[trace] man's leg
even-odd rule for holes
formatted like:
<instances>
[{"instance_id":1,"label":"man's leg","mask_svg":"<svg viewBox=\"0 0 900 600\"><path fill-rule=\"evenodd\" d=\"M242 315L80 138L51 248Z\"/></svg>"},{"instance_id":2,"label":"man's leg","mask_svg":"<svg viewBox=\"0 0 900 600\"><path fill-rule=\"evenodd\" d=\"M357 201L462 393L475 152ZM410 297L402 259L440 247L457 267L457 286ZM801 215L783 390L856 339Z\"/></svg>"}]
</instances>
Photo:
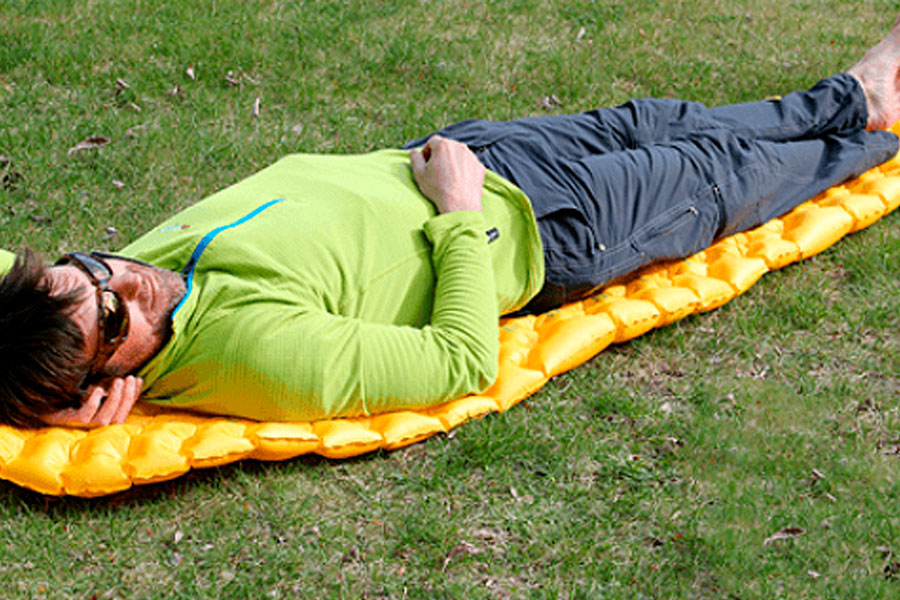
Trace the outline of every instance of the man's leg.
<instances>
[{"instance_id":1,"label":"man's leg","mask_svg":"<svg viewBox=\"0 0 900 600\"><path fill-rule=\"evenodd\" d=\"M889 158L896 151L897 139L890 133L865 134L866 98L856 79L844 74L823 80L807 91L790 94L780 101L752 103L708 109L699 104L668 100L637 100L620 107L576 115L531 118L499 123L472 121L455 124L438 133L470 145L484 165L516 183L532 201L545 247L547 286L529 307L536 312L578 297L607 282L655 260L687 256L709 245L717 236L749 228L786 211L824 189ZM424 138L408 143L408 147L424 143Z\"/></svg>"},{"instance_id":2,"label":"man's leg","mask_svg":"<svg viewBox=\"0 0 900 600\"><path fill-rule=\"evenodd\" d=\"M891 133L858 131L846 136L828 135L818 138L787 142L758 140L719 130L699 133L690 138L586 158L557 167L568 173L574 204L541 216L539 224L545 250L548 286L529 308L538 310L582 296L597 287L657 260L687 257L711 244L717 237L748 229L787 211L825 189L878 164L898 152L898 138Z\"/></svg>"},{"instance_id":3,"label":"man's leg","mask_svg":"<svg viewBox=\"0 0 900 600\"><path fill-rule=\"evenodd\" d=\"M564 164L592 156L687 138L699 133L723 129L745 137L779 141L848 133L865 127L867 114L864 93L857 80L845 73L821 81L808 90L789 94L779 101L765 101L709 108L699 103L667 99L636 99L618 107L599 109L580 114L536 117L497 122L473 120L453 124L434 133L467 144L488 168L502 175L522 188L531 199L538 217L573 205L570 199L576 189ZM407 142L404 148L421 146L429 136Z\"/></svg>"},{"instance_id":4,"label":"man's leg","mask_svg":"<svg viewBox=\"0 0 900 600\"><path fill-rule=\"evenodd\" d=\"M841 73L820 81L807 90L792 92L777 100L745 103L708 108L710 121L735 133L762 140L783 141L812 138L830 134L843 135L866 128L868 113L865 94L859 81L847 73Z\"/></svg>"},{"instance_id":5,"label":"man's leg","mask_svg":"<svg viewBox=\"0 0 900 600\"><path fill-rule=\"evenodd\" d=\"M670 99L638 98L614 108L601 108L578 114L530 117L507 121L468 120L453 124L429 135L407 142L403 147L407 149L423 145L430 135L437 134L466 144L476 152L490 150L494 163L508 163L513 181L517 179L514 164L524 157L546 155L568 160L678 139L711 129L726 129L745 136L779 141L821 136L830 133L840 134L864 128L866 123L865 95L858 81L847 74L839 74L819 82L808 90L790 93L780 100L761 101L709 108L700 103Z\"/></svg>"}]
</instances>

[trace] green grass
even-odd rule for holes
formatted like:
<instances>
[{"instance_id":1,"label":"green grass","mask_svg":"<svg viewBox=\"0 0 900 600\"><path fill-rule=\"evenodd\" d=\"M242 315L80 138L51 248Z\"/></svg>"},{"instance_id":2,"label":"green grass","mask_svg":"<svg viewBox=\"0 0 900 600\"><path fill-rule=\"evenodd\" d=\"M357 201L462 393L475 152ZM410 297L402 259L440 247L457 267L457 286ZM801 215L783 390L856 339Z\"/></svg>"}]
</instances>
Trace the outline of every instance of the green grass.
<instances>
[{"instance_id":1,"label":"green grass","mask_svg":"<svg viewBox=\"0 0 900 600\"><path fill-rule=\"evenodd\" d=\"M900 217L894 214L811 260L770 275L731 304L615 347L551 383L524 404L409 448L337 462L310 456L282 463L243 462L97 500L46 498L0 481L0 596L7 598L295 598L895 598L900 596L900 407L900 317ZM117 249L157 221L291 152L356 152L393 145L456 120L546 114L539 100L554 94L563 103L549 112L573 112L647 95L682 97L711 104L752 100L802 87L848 66L886 31L900 8L898 1L541 1L149 2L138 0L7 0L0 5L0 156L0 247L30 244L52 258L67 249ZM67 156L67 150L87 136L106 136L110 145ZM763 545L766 538L785 527L802 527L806 534Z\"/></svg>"}]
</instances>

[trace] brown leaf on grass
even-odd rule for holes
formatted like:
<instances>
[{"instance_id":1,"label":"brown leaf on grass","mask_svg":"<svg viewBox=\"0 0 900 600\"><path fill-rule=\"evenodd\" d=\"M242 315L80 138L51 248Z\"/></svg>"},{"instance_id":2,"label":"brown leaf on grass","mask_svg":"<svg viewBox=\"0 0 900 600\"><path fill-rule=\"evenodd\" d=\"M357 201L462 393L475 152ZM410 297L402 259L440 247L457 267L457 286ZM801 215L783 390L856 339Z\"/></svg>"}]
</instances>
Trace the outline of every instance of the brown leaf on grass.
<instances>
[{"instance_id":1,"label":"brown leaf on grass","mask_svg":"<svg viewBox=\"0 0 900 600\"><path fill-rule=\"evenodd\" d=\"M471 555L476 555L481 553L483 551L481 549L466 541L462 541L450 550L449 555L452 556L460 554Z\"/></svg>"},{"instance_id":2,"label":"brown leaf on grass","mask_svg":"<svg viewBox=\"0 0 900 600\"><path fill-rule=\"evenodd\" d=\"M876 442L876 446L880 454L889 455L900 455L900 442L893 439L881 439Z\"/></svg>"},{"instance_id":3,"label":"brown leaf on grass","mask_svg":"<svg viewBox=\"0 0 900 600\"><path fill-rule=\"evenodd\" d=\"M805 529L798 527L785 527L766 538L763 543L764 546L768 545L776 540L789 539L801 536L807 533Z\"/></svg>"},{"instance_id":4,"label":"brown leaf on grass","mask_svg":"<svg viewBox=\"0 0 900 600\"><path fill-rule=\"evenodd\" d=\"M3 155L0 155L0 189L11 191L17 187L17 185L23 178L22 174L12 168L12 160Z\"/></svg>"},{"instance_id":5,"label":"brown leaf on grass","mask_svg":"<svg viewBox=\"0 0 900 600\"><path fill-rule=\"evenodd\" d=\"M886 579L891 580L900 578L900 562L896 561L892 561L885 565L883 571Z\"/></svg>"},{"instance_id":6,"label":"brown leaf on grass","mask_svg":"<svg viewBox=\"0 0 900 600\"><path fill-rule=\"evenodd\" d=\"M141 124L128 128L125 133L127 137L137 137L142 134L146 132L148 128L147 124Z\"/></svg>"},{"instance_id":7,"label":"brown leaf on grass","mask_svg":"<svg viewBox=\"0 0 900 600\"><path fill-rule=\"evenodd\" d=\"M663 438L661 445L660 443L655 454L657 456L663 456L677 453L681 447L685 445L683 441L675 437L669 436Z\"/></svg>"},{"instance_id":8,"label":"brown leaf on grass","mask_svg":"<svg viewBox=\"0 0 900 600\"><path fill-rule=\"evenodd\" d=\"M488 551L496 555L501 555L505 554L508 543L509 534L505 530L498 528L482 528L471 533L473 537L482 542L482 549L486 552Z\"/></svg>"},{"instance_id":9,"label":"brown leaf on grass","mask_svg":"<svg viewBox=\"0 0 900 600\"><path fill-rule=\"evenodd\" d=\"M348 551L343 554L341 558L341 562L343 563L359 561L361 557L361 554L356 546L351 546Z\"/></svg>"},{"instance_id":10,"label":"brown leaf on grass","mask_svg":"<svg viewBox=\"0 0 900 600\"><path fill-rule=\"evenodd\" d=\"M446 571L452 558L459 555L468 555L468 556L480 554L483 550L464 540L453 547L448 553L443 564L442 572Z\"/></svg>"},{"instance_id":11,"label":"brown leaf on grass","mask_svg":"<svg viewBox=\"0 0 900 600\"><path fill-rule=\"evenodd\" d=\"M88 149L98 148L106 145L110 143L110 139L100 136L93 136L86 138L68 150L66 155L70 156L76 152Z\"/></svg>"},{"instance_id":12,"label":"brown leaf on grass","mask_svg":"<svg viewBox=\"0 0 900 600\"><path fill-rule=\"evenodd\" d=\"M508 539L508 533L499 528L482 528L472 532L472 536L481 540L489 545L505 545Z\"/></svg>"},{"instance_id":13,"label":"brown leaf on grass","mask_svg":"<svg viewBox=\"0 0 900 600\"><path fill-rule=\"evenodd\" d=\"M510 492L514 499L518 502L522 502L527 504L531 504L534 500L532 495L528 494L524 495L519 494L515 487L511 487Z\"/></svg>"},{"instance_id":14,"label":"brown leaf on grass","mask_svg":"<svg viewBox=\"0 0 900 600\"><path fill-rule=\"evenodd\" d=\"M176 84L170 91L169 89L168 95L173 96L179 96L183 95L183 90Z\"/></svg>"},{"instance_id":15,"label":"brown leaf on grass","mask_svg":"<svg viewBox=\"0 0 900 600\"><path fill-rule=\"evenodd\" d=\"M554 94L543 97L539 102L539 106L545 110L552 110L554 107L562 105L562 101Z\"/></svg>"}]
</instances>

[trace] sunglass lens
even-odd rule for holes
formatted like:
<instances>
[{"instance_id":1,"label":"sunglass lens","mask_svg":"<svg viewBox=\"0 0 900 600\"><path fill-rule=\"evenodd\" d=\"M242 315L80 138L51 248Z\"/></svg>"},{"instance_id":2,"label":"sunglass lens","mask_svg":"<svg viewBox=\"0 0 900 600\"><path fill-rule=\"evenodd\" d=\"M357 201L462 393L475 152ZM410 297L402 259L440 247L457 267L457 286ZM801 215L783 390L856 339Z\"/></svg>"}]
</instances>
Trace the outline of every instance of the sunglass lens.
<instances>
[{"instance_id":1,"label":"sunglass lens","mask_svg":"<svg viewBox=\"0 0 900 600\"><path fill-rule=\"evenodd\" d=\"M101 304L103 312L104 326L104 335L107 343L115 343L121 340L128 332L128 328L129 320L127 311L116 294L110 291L104 291L101 295Z\"/></svg>"}]
</instances>

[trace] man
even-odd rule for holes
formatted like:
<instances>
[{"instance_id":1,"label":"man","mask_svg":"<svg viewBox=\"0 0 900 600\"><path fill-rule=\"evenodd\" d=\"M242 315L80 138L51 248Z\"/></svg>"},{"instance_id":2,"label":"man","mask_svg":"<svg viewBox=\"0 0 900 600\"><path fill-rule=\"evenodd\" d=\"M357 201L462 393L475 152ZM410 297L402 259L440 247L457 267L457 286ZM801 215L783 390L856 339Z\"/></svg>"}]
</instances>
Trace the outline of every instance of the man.
<instances>
[{"instance_id":1,"label":"man","mask_svg":"<svg viewBox=\"0 0 900 600\"><path fill-rule=\"evenodd\" d=\"M636 100L615 109L497 123L468 120L406 145L411 152L385 151L359 156L292 156L180 213L124 249L121 256L74 253L47 269L26 250L0 285L0 313L6 321L4 373L0 374L0 420L18 425L123 422L137 398L209 412L269 420L307 420L425 406L486 388L497 374L497 315L521 309L545 311L654 261L691 255L721 236L753 227L790 209L820 191L882 162L897 153L897 136L881 130L900 118L900 19L889 35L850 70L778 101L713 108L670 100Z\"/></svg>"}]
</instances>

